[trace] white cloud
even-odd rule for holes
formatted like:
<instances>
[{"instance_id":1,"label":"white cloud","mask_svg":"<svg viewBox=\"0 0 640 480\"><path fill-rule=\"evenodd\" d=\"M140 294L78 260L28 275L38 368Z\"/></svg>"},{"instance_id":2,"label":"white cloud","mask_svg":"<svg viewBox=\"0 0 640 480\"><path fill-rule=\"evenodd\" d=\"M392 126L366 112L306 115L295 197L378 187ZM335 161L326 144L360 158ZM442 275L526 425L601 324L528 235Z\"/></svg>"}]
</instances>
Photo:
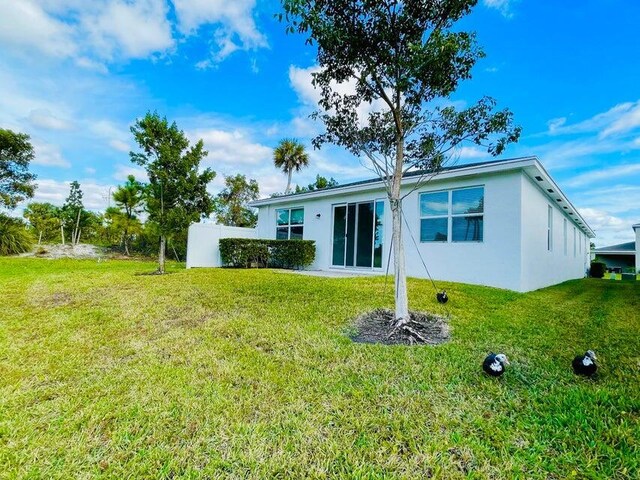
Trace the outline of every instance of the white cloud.
<instances>
[{"instance_id":1,"label":"white cloud","mask_svg":"<svg viewBox=\"0 0 640 480\"><path fill-rule=\"evenodd\" d=\"M612 244L625 242L633 240L632 220L621 218L606 211L593 208L583 208L578 211L589 225L596 233L597 237L593 241L599 247L607 246Z\"/></svg>"},{"instance_id":2,"label":"white cloud","mask_svg":"<svg viewBox=\"0 0 640 480\"><path fill-rule=\"evenodd\" d=\"M630 132L640 127L640 100L635 102L627 102L618 104L606 111L580 122L573 124L566 125L566 119L554 119L548 122L549 128L549 133L555 135L563 135L589 133L597 133L600 139L616 136Z\"/></svg>"},{"instance_id":3,"label":"white cloud","mask_svg":"<svg viewBox=\"0 0 640 480\"><path fill-rule=\"evenodd\" d=\"M617 165L609 168L599 168L573 177L565 184L570 187L578 187L593 184L599 182L609 182L614 179L623 177L627 178L634 175L640 175L640 163L636 163L634 164Z\"/></svg>"},{"instance_id":4,"label":"white cloud","mask_svg":"<svg viewBox=\"0 0 640 480\"><path fill-rule=\"evenodd\" d=\"M478 147L466 146L462 146L457 149L457 154L459 158L464 160L469 159L482 159L480 158L488 159L489 155L486 150L482 150L482 149Z\"/></svg>"},{"instance_id":5,"label":"white cloud","mask_svg":"<svg viewBox=\"0 0 640 480\"><path fill-rule=\"evenodd\" d=\"M266 37L258 29L253 17L255 0L150 0L93 0L89 1L33 0L0 1L0 43L14 53L24 56L37 52L51 58L73 58L77 66L106 73L105 61L110 62L169 54L187 37L201 33L205 27L215 46L211 55L210 64L221 61L237 50L254 50L269 46ZM174 16L169 13L170 4L175 10L177 23L173 24Z\"/></svg>"},{"instance_id":6,"label":"white cloud","mask_svg":"<svg viewBox=\"0 0 640 480\"><path fill-rule=\"evenodd\" d=\"M126 2L121 0L112 0L107 2L99 12L90 12L82 15L80 23L96 55L101 58L111 60L119 56L126 58L144 58L154 53L165 52L173 48L175 43L172 34L171 25L167 18L167 6L164 0L139 0L135 3Z\"/></svg>"},{"instance_id":7,"label":"white cloud","mask_svg":"<svg viewBox=\"0 0 640 480\"><path fill-rule=\"evenodd\" d=\"M511 18L513 15L511 8L512 0L483 0L484 5L489 8L497 9L501 14L507 18Z\"/></svg>"},{"instance_id":8,"label":"white cloud","mask_svg":"<svg viewBox=\"0 0 640 480\"><path fill-rule=\"evenodd\" d=\"M202 138L206 149L209 153L203 162L216 170L217 164L240 165L255 165L271 161L272 149L266 146L251 140L246 134L239 130L227 131L213 128L209 129L196 130L187 134L193 143Z\"/></svg>"},{"instance_id":9,"label":"white cloud","mask_svg":"<svg viewBox=\"0 0 640 480\"><path fill-rule=\"evenodd\" d=\"M71 167L71 163L64 158L58 146L43 142L36 139L32 139L32 144L34 148L34 159L31 163L35 165L38 165L50 167L58 167L67 168Z\"/></svg>"},{"instance_id":10,"label":"white cloud","mask_svg":"<svg viewBox=\"0 0 640 480\"><path fill-rule=\"evenodd\" d=\"M547 125L550 133L554 133L555 132L561 127L565 125L567 121L567 117L561 117L559 118L552 119L547 122Z\"/></svg>"},{"instance_id":11,"label":"white cloud","mask_svg":"<svg viewBox=\"0 0 640 480\"><path fill-rule=\"evenodd\" d=\"M216 25L213 35L213 42L216 47L212 52L212 60L217 61L222 60L237 50L254 50L267 47L268 43L266 37L258 30L253 16L256 0L173 0L178 21L178 28L183 35L193 35L205 25ZM205 60L199 63L201 68L213 65L211 61Z\"/></svg>"},{"instance_id":12,"label":"white cloud","mask_svg":"<svg viewBox=\"0 0 640 480\"><path fill-rule=\"evenodd\" d=\"M48 202L61 207L69 194L70 185L70 181L61 181L50 179L38 179L38 187L34 196L33 201L40 202ZM98 183L91 179L81 179L79 181L83 195L83 203L85 208L93 210L103 210L107 207L109 188L114 189L116 185L102 184Z\"/></svg>"},{"instance_id":13,"label":"white cloud","mask_svg":"<svg viewBox=\"0 0 640 480\"><path fill-rule=\"evenodd\" d=\"M25 0L15 1L9 0L0 2L0 43L5 47L15 50L36 50L53 57L67 57L75 54L77 50L76 44L72 38L72 30L70 26L47 14L35 0Z\"/></svg>"},{"instance_id":14,"label":"white cloud","mask_svg":"<svg viewBox=\"0 0 640 480\"><path fill-rule=\"evenodd\" d=\"M291 65L289 69L289 77L291 85L302 104L308 107L319 108L318 103L321 97L320 92L312 85L312 75L320 70L319 66L314 66L304 69ZM370 103L363 102L357 109L357 114L360 122L363 123L367 120L369 113L381 111L387 108L383 100L377 99ZM356 81L352 80L340 84L332 82L332 90L342 95L355 93Z\"/></svg>"},{"instance_id":15,"label":"white cloud","mask_svg":"<svg viewBox=\"0 0 640 480\"><path fill-rule=\"evenodd\" d=\"M112 174L113 178L121 182L126 182L128 175L133 175L138 181L147 182L148 180L148 176L146 171L144 168L131 165L126 165L118 164L113 175Z\"/></svg>"},{"instance_id":16,"label":"white cloud","mask_svg":"<svg viewBox=\"0 0 640 480\"><path fill-rule=\"evenodd\" d=\"M113 149L121 152L128 153L131 151L130 145L128 143L118 139L114 139L109 142L109 144Z\"/></svg>"},{"instance_id":17,"label":"white cloud","mask_svg":"<svg viewBox=\"0 0 640 480\"><path fill-rule=\"evenodd\" d=\"M28 119L33 126L49 130L71 130L73 126L71 122L53 115L48 109L37 109L30 112Z\"/></svg>"}]
</instances>

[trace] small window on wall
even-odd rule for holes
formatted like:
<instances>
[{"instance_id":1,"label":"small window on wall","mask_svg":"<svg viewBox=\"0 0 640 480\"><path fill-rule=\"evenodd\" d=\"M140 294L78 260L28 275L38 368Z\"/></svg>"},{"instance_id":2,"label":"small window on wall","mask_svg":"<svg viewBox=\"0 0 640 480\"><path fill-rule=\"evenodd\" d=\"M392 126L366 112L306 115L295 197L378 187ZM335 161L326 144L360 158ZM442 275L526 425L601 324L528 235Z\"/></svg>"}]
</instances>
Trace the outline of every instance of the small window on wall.
<instances>
[{"instance_id":1,"label":"small window on wall","mask_svg":"<svg viewBox=\"0 0 640 480\"><path fill-rule=\"evenodd\" d=\"M420 198L420 236L421 242L483 242L484 187L467 188L429 193L421 193Z\"/></svg>"},{"instance_id":2,"label":"small window on wall","mask_svg":"<svg viewBox=\"0 0 640 480\"><path fill-rule=\"evenodd\" d=\"M444 192L426 193L420 195L420 238L421 242L448 242L449 210L449 191L442 191Z\"/></svg>"},{"instance_id":3,"label":"small window on wall","mask_svg":"<svg viewBox=\"0 0 640 480\"><path fill-rule=\"evenodd\" d=\"M457 242L483 242L484 187L478 187L452 191L452 241Z\"/></svg>"},{"instance_id":4,"label":"small window on wall","mask_svg":"<svg viewBox=\"0 0 640 480\"><path fill-rule=\"evenodd\" d=\"M552 251L553 249L553 210L551 206L548 206L548 216L547 239L547 247L548 251Z\"/></svg>"},{"instance_id":5,"label":"small window on wall","mask_svg":"<svg viewBox=\"0 0 640 480\"><path fill-rule=\"evenodd\" d=\"M292 208L290 209L280 209L276 210L276 239L303 239L304 217L304 208Z\"/></svg>"}]
</instances>

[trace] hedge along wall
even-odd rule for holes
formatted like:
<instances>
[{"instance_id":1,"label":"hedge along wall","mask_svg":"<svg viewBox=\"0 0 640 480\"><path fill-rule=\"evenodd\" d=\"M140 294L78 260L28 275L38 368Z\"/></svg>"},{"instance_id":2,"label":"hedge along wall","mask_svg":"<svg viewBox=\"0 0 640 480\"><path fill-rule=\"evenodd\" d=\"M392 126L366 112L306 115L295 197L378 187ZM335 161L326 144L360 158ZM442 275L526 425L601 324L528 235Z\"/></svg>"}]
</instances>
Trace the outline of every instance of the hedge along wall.
<instances>
[{"instance_id":1,"label":"hedge along wall","mask_svg":"<svg viewBox=\"0 0 640 480\"><path fill-rule=\"evenodd\" d=\"M239 268L261 268L270 267L290 269L303 268L312 264L315 258L316 249L314 241L306 240L278 240L231 238L224 238L219 241L220 254L223 265Z\"/></svg>"}]
</instances>

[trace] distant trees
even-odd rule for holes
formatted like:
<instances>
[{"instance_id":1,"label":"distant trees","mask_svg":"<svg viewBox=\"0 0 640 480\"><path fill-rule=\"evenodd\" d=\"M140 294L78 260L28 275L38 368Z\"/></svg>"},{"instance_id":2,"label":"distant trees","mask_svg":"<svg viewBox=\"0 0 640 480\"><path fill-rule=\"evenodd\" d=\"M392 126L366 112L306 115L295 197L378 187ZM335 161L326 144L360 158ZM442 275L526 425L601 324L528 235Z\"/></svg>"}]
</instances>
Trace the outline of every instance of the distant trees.
<instances>
[{"instance_id":1,"label":"distant trees","mask_svg":"<svg viewBox=\"0 0 640 480\"><path fill-rule=\"evenodd\" d=\"M36 176L28 170L30 162L34 159L34 151L28 135L0 128L0 207L14 209L19 202L33 197L36 186L34 182Z\"/></svg>"},{"instance_id":2,"label":"distant trees","mask_svg":"<svg viewBox=\"0 0 640 480\"><path fill-rule=\"evenodd\" d=\"M137 121L130 129L141 151L130 153L131 161L146 168L149 179L149 183L145 190L146 209L149 220L157 225L160 242L158 257L158 273L165 273L165 255L167 238L184 232L190 224L211 213L213 209L213 199L206 189L207 185L216 175L209 167L199 172L200 163L207 154L201 139L192 147L183 131L178 128L175 122L170 124L167 119L149 111L145 117Z\"/></svg>"},{"instance_id":3,"label":"distant trees","mask_svg":"<svg viewBox=\"0 0 640 480\"><path fill-rule=\"evenodd\" d=\"M308 166L309 162L308 154L306 153L303 145L295 139L282 139L273 152L274 167L281 168L288 177L287 186L285 190L285 194L290 193L292 176L293 171L299 172L303 168Z\"/></svg>"},{"instance_id":4,"label":"distant trees","mask_svg":"<svg viewBox=\"0 0 640 480\"><path fill-rule=\"evenodd\" d=\"M322 189L337 186L338 183L332 176L329 180L325 177L318 174L314 182L305 187L301 187L296 185L295 193L302 193Z\"/></svg>"},{"instance_id":5,"label":"distant trees","mask_svg":"<svg viewBox=\"0 0 640 480\"><path fill-rule=\"evenodd\" d=\"M74 180L70 185L70 192L62 208L62 238L64 244L64 231L70 232L71 236L70 241L73 246L79 243L81 231L81 221L83 220L84 206L82 201L83 195L79 182Z\"/></svg>"},{"instance_id":6,"label":"distant trees","mask_svg":"<svg viewBox=\"0 0 640 480\"><path fill-rule=\"evenodd\" d=\"M218 223L223 225L241 227L255 227L257 222L257 214L251 209L247 205L250 201L257 200L259 196L259 187L257 181L252 179L248 181L245 175L238 174L234 176L225 176L225 188L215 197L214 204L214 211Z\"/></svg>"},{"instance_id":7,"label":"distant trees","mask_svg":"<svg viewBox=\"0 0 640 480\"><path fill-rule=\"evenodd\" d=\"M60 238L61 214L61 209L53 204L45 202L32 202L28 204L23 213L24 218L27 219L38 239L39 245L43 240L47 242L56 240Z\"/></svg>"},{"instance_id":8,"label":"distant trees","mask_svg":"<svg viewBox=\"0 0 640 480\"><path fill-rule=\"evenodd\" d=\"M129 175L125 184L117 188L113 195L113 197L116 207L112 207L105 212L109 217L112 226L121 236L121 243L124 247L126 256L130 255L129 248L132 236L141 232L142 226L138 216L142 211L144 203L144 199L145 185L137 181L133 175Z\"/></svg>"}]
</instances>

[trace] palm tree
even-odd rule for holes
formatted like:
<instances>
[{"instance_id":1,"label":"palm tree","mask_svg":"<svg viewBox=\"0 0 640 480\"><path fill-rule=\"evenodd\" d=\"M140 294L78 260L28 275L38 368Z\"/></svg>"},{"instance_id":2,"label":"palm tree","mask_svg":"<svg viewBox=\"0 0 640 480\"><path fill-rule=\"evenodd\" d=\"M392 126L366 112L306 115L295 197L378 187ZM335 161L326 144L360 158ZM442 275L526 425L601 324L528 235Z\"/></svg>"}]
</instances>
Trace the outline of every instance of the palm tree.
<instances>
[{"instance_id":1,"label":"palm tree","mask_svg":"<svg viewBox=\"0 0 640 480\"><path fill-rule=\"evenodd\" d=\"M275 149L273 154L274 164L276 168L282 168L283 172L289 175L285 194L290 192L292 174L294 170L297 172L303 168L308 166L309 162L308 154L306 153L303 145L295 139L282 139Z\"/></svg>"}]
</instances>

